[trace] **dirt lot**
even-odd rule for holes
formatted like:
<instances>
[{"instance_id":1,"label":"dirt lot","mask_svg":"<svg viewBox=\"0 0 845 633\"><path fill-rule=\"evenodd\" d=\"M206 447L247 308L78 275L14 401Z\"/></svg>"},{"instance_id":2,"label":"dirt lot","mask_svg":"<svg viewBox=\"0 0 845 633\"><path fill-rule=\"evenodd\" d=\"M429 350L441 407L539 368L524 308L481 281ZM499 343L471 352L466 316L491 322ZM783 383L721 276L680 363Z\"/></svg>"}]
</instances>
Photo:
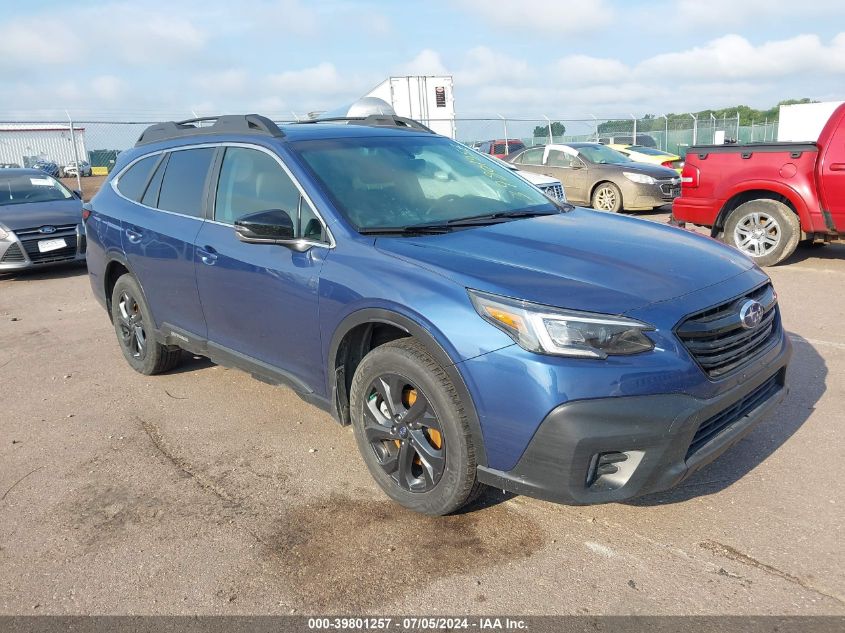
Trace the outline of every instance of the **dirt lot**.
<instances>
[{"instance_id":1,"label":"dirt lot","mask_svg":"<svg viewBox=\"0 0 845 633\"><path fill-rule=\"evenodd\" d=\"M149 378L134 373L123 360L106 314L92 298L83 267L0 278L0 613L324 613L329 612L582 614L627 613L845 614L842 483L845 473L841 407L845 397L845 296L840 292L845 268L845 244L800 250L790 263L770 270L779 292L784 321L795 343L790 396L775 415L717 461L673 491L627 504L571 508L490 491L481 505L462 515L439 519L416 517L385 500L358 457L352 434L284 388L269 387L239 372L194 359L170 374Z\"/></svg>"}]
</instances>

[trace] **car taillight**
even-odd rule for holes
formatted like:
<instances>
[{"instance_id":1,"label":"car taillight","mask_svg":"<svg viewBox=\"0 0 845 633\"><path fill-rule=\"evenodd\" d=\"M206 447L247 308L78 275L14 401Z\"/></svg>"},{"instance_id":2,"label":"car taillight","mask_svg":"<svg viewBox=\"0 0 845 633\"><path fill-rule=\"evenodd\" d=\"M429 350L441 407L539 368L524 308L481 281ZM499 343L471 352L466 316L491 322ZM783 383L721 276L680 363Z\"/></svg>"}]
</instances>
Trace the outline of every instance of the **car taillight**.
<instances>
[{"instance_id":1,"label":"car taillight","mask_svg":"<svg viewBox=\"0 0 845 633\"><path fill-rule=\"evenodd\" d=\"M686 164L683 169L681 176L681 180L684 187L689 188L695 188L699 186L700 176L699 170L694 166Z\"/></svg>"},{"instance_id":2,"label":"car taillight","mask_svg":"<svg viewBox=\"0 0 845 633\"><path fill-rule=\"evenodd\" d=\"M82 219L83 221L87 221L91 214L91 210L89 206L86 204L87 205L83 205L82 214Z\"/></svg>"},{"instance_id":3,"label":"car taillight","mask_svg":"<svg viewBox=\"0 0 845 633\"><path fill-rule=\"evenodd\" d=\"M675 161L669 160L663 162L660 164L664 167L670 168L674 168L674 165Z\"/></svg>"}]
</instances>

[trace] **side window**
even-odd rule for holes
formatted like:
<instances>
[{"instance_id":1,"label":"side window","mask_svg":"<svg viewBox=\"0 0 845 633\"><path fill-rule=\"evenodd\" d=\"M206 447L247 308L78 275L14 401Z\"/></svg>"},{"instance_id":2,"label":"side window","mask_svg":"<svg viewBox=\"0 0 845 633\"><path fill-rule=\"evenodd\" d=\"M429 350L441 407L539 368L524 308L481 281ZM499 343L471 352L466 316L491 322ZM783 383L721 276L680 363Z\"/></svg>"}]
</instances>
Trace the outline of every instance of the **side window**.
<instances>
[{"instance_id":1,"label":"side window","mask_svg":"<svg viewBox=\"0 0 845 633\"><path fill-rule=\"evenodd\" d=\"M141 198L148 180L151 171L158 159L160 155L152 155L144 158L134 164L120 176L117 184L117 188L120 193L127 198L137 201Z\"/></svg>"},{"instance_id":2,"label":"side window","mask_svg":"<svg viewBox=\"0 0 845 633\"><path fill-rule=\"evenodd\" d=\"M214 147L172 151L162 178L157 208L196 217L202 217L203 199L207 175L214 153Z\"/></svg>"},{"instance_id":3,"label":"side window","mask_svg":"<svg viewBox=\"0 0 845 633\"><path fill-rule=\"evenodd\" d=\"M572 164L574 157L564 152L557 150L550 150L548 155L547 164L548 166L557 167L562 167L567 168L572 167Z\"/></svg>"},{"instance_id":4,"label":"side window","mask_svg":"<svg viewBox=\"0 0 845 633\"><path fill-rule=\"evenodd\" d=\"M520 164L541 166L542 162L544 149L542 146L538 148L530 149L522 153L519 159Z\"/></svg>"},{"instance_id":5,"label":"side window","mask_svg":"<svg viewBox=\"0 0 845 633\"><path fill-rule=\"evenodd\" d=\"M304 200L300 203L300 192L292 180L273 157L263 151L238 147L227 147L224 155L217 187L214 217L216 221L231 224L244 215L271 209L282 209L290 215L296 228L296 235L318 240L322 239L322 226L315 213Z\"/></svg>"},{"instance_id":6,"label":"side window","mask_svg":"<svg viewBox=\"0 0 845 633\"><path fill-rule=\"evenodd\" d=\"M303 238L314 241L326 241L322 224L314 211L305 199L301 197L300 202L300 220L299 224L300 228L297 235Z\"/></svg>"},{"instance_id":7,"label":"side window","mask_svg":"<svg viewBox=\"0 0 845 633\"><path fill-rule=\"evenodd\" d=\"M148 207L157 207L158 203L160 187L169 157L169 154L165 154L159 164L140 202Z\"/></svg>"}]
</instances>

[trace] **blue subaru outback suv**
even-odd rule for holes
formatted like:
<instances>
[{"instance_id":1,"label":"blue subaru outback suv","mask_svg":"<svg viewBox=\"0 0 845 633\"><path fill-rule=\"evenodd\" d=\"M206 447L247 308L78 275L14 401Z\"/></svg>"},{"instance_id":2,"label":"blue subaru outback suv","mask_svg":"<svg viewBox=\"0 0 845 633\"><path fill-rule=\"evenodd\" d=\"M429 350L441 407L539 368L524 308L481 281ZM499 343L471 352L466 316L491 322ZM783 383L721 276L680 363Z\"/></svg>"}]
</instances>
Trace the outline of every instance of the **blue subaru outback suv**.
<instances>
[{"instance_id":1,"label":"blue subaru outback suv","mask_svg":"<svg viewBox=\"0 0 845 633\"><path fill-rule=\"evenodd\" d=\"M389 115L278 126L262 116L250 115L152 125L132 149L122 153L107 183L84 210L91 286L111 317L125 360L147 376L174 368L183 349L244 370L262 380L285 385L353 429L362 458L385 493L407 508L430 514L447 514L470 502L485 484L562 503L585 504L618 501L673 486L741 438L783 398L791 346L782 329L776 295L768 277L745 256L708 238L655 223L563 205L548 198L510 170L414 122Z\"/></svg>"}]
</instances>

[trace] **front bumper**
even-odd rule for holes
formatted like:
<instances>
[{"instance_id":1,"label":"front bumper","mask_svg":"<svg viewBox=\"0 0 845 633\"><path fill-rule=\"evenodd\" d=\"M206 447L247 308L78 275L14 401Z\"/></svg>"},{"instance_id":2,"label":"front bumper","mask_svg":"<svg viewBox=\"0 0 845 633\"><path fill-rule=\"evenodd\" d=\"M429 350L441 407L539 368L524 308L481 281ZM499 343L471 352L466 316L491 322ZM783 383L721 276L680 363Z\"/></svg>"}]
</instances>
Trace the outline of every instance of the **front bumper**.
<instances>
[{"instance_id":1,"label":"front bumper","mask_svg":"<svg viewBox=\"0 0 845 633\"><path fill-rule=\"evenodd\" d=\"M37 235L18 235L13 232L5 239L0 241L0 272L17 271L21 270L41 268L53 265L85 261L87 244L84 230L82 225L77 225L72 229L51 234ZM67 246L52 252L42 253L38 250L37 242L50 239L65 239Z\"/></svg>"},{"instance_id":2,"label":"front bumper","mask_svg":"<svg viewBox=\"0 0 845 633\"><path fill-rule=\"evenodd\" d=\"M680 194L680 179L664 180L659 180L654 184L646 184L636 183L625 179L622 189L623 205L626 210L650 209L672 203Z\"/></svg>"},{"instance_id":3,"label":"front bumper","mask_svg":"<svg viewBox=\"0 0 845 633\"><path fill-rule=\"evenodd\" d=\"M507 472L482 467L478 469L479 481L514 493L575 505L616 502L670 488L713 460L751 431L756 424L768 416L787 394L786 368L791 355L791 346L786 337L778 355L763 366L756 374L727 391L709 399L698 398L682 393L602 398L569 402L552 410L541 424L516 466ZM628 458L612 464L608 474L599 474L603 462L622 453Z\"/></svg>"}]
</instances>

